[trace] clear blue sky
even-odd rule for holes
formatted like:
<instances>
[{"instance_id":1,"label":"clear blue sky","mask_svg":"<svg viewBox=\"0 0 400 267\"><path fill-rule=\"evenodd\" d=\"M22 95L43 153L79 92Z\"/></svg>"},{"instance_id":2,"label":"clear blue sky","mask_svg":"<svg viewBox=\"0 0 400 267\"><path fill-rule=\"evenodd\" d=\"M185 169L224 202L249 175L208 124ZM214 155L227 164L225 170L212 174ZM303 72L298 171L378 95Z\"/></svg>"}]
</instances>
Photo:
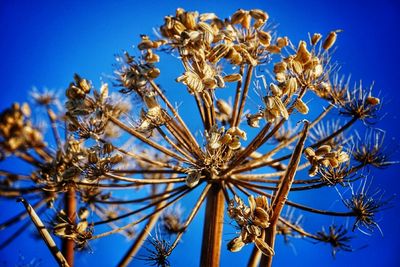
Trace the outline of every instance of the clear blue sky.
<instances>
[{"instance_id":1,"label":"clear blue sky","mask_svg":"<svg viewBox=\"0 0 400 267\"><path fill-rule=\"evenodd\" d=\"M276 0L244 1L163 1L159 0L145 1L10 1L0 0L0 71L1 75L0 94L0 109L5 109L12 101L25 101L32 86L62 90L67 87L75 71L98 85L102 79L106 81L113 70L114 54L130 48L139 40L139 34L152 32L152 28L161 24L163 16L174 13L177 7L204 12L215 12L221 17L227 17L239 8L260 8L267 11L273 21L279 23L278 33L288 35L294 43L301 39L307 38L307 34L315 32L327 33L331 30L342 29L335 58L342 66L342 73L351 73L354 80L362 79L366 85L375 80L375 87L385 98L384 108L387 113L378 126L386 130L388 137L397 138L390 143L399 145L400 130L398 114L400 110L399 76L400 6L397 0L365 1L319 1L280 1ZM400 266L399 242L400 236L400 205L397 197L392 208L379 215L384 238L376 232L370 237L358 234L360 246L368 243L368 247L352 253L339 253L334 261L330 255L329 247L322 244L317 245L303 240L292 241L293 246L285 246L279 241L276 248L278 254L274 259L276 266ZM31 234L27 232L6 249L0 252L0 266L14 266L20 255L24 255L26 263L34 259L40 259L43 267L55 265L44 244L31 238ZM93 253L77 255L77 266L95 265L112 267L130 244L123 238L117 236L92 244ZM197 264L200 244L201 218L198 218L171 258L171 266L191 266ZM399 165L382 172L371 171L375 177L374 184L379 185L390 195L400 192ZM222 260L223 266L245 266L248 248L241 253L234 254L224 251ZM21 208L12 202L0 201L0 221L5 220L5 212ZM311 216L304 224L317 225L320 221L319 216ZM316 193L309 202L318 202L324 195ZM0 234L0 242L8 234L3 230ZM132 266L142 266L143 262L135 261ZM233 228L227 225L226 232L234 232ZM226 240L232 237L227 234ZM172 72L177 65L173 65ZM398 152L395 157L400 158Z\"/></svg>"}]
</instances>

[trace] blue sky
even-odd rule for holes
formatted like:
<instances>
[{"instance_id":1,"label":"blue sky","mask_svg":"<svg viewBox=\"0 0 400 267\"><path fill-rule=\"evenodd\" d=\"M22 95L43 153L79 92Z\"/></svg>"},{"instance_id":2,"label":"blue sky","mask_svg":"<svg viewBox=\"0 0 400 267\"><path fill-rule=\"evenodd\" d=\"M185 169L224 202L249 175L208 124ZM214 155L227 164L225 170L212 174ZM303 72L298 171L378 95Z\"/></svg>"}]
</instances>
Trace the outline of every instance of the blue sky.
<instances>
[{"instance_id":1,"label":"blue sky","mask_svg":"<svg viewBox=\"0 0 400 267\"><path fill-rule=\"evenodd\" d=\"M98 86L102 80L108 81L113 71L114 55L128 49L139 41L139 34L152 32L153 27L160 25L164 16L173 13L177 7L204 12L215 12L221 17L227 17L239 8L261 8L269 13L272 20L279 24L278 31L280 35L288 35L294 43L301 39L307 38L307 34L315 32L327 33L331 30L342 29L337 43L338 47L335 58L342 66L342 73L351 74L354 80L362 79L366 85L375 82L375 89L381 92L385 102L384 110L387 114L377 126L385 130L390 145L399 146L400 129L399 122L400 101L398 65L400 61L398 46L400 39L400 5L396 0L366 1L279 1L275 0L263 1L114 1L14 1L4 1L0 1L0 72L2 77L0 87L0 110L13 102L26 100L32 87L62 90L66 88L75 72L91 80ZM400 206L396 197L393 207L380 214L383 237L376 232L370 237L358 234L360 247L365 243L369 246L352 253L339 253L335 261L331 258L328 246L300 240L292 241L293 246L286 246L278 242L276 249L278 254L274 260L277 266L398 266L400 259L398 251L400 234ZM0 251L0 265L13 266L21 255L25 258L24 263L39 258L44 266L54 265L53 261L43 243L31 238L31 234L27 233L20 237L5 250ZM94 263L100 266L113 266L129 245L125 239L117 236L92 244L92 253L77 256L78 267ZM185 261L196 266L200 244L201 216L195 222L171 259L172 266L186 266ZM382 172L370 171L374 178L374 185L378 185L386 191L389 196L400 192L399 166L394 166ZM222 261L223 265L241 266L245 264L247 248L243 253L235 254L224 252ZM0 201L0 210L15 210L20 208L12 202ZM320 222L319 216L312 216L305 222L314 226ZM317 193L307 201L314 202L319 201L322 195ZM167 71L176 77L180 73L173 66ZM3 230L0 234L0 241L8 234ZM1 211L0 222L7 217ZM143 262L135 261L133 266L140 266ZM227 224L226 232L234 232ZM394 157L400 160L400 153L395 153Z\"/></svg>"}]
</instances>

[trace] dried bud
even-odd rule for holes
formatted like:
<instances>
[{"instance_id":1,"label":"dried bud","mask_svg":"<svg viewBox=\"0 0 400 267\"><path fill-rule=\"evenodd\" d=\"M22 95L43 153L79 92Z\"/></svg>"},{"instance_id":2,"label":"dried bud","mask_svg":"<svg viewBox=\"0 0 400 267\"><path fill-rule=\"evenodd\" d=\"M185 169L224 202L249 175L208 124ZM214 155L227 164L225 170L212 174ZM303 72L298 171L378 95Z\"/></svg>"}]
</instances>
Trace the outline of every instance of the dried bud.
<instances>
[{"instance_id":1,"label":"dried bud","mask_svg":"<svg viewBox=\"0 0 400 267\"><path fill-rule=\"evenodd\" d=\"M264 21L264 24L268 19L269 17L267 13L259 9L253 9L249 12L251 16L251 17L256 20L260 20Z\"/></svg>"},{"instance_id":2,"label":"dried bud","mask_svg":"<svg viewBox=\"0 0 400 267\"><path fill-rule=\"evenodd\" d=\"M266 47L268 47L270 44L272 38L271 37L270 33L262 31L257 31L257 35L261 44Z\"/></svg>"},{"instance_id":3,"label":"dried bud","mask_svg":"<svg viewBox=\"0 0 400 267\"><path fill-rule=\"evenodd\" d=\"M227 82L234 82L238 81L242 79L242 76L241 75L237 73L238 74L231 74L223 77L224 81Z\"/></svg>"},{"instance_id":4,"label":"dried bud","mask_svg":"<svg viewBox=\"0 0 400 267\"><path fill-rule=\"evenodd\" d=\"M236 252L240 251L245 244L242 239L241 236L240 236L231 240L227 245L227 249L232 252Z\"/></svg>"},{"instance_id":5,"label":"dried bud","mask_svg":"<svg viewBox=\"0 0 400 267\"><path fill-rule=\"evenodd\" d=\"M196 186L199 182L201 175L202 174L198 171L191 171L187 176L185 181L187 186L191 188Z\"/></svg>"},{"instance_id":6,"label":"dried bud","mask_svg":"<svg viewBox=\"0 0 400 267\"><path fill-rule=\"evenodd\" d=\"M378 105L380 103L380 99L376 97L368 96L366 99L366 103L373 106Z\"/></svg>"},{"instance_id":7,"label":"dried bud","mask_svg":"<svg viewBox=\"0 0 400 267\"><path fill-rule=\"evenodd\" d=\"M312 45L316 45L320 40L322 37L322 35L318 33L314 33L312 37L311 38L311 43Z\"/></svg>"},{"instance_id":8,"label":"dried bud","mask_svg":"<svg viewBox=\"0 0 400 267\"><path fill-rule=\"evenodd\" d=\"M330 33L324 41L322 46L324 50L328 50L333 46L336 41L337 37L337 35L336 31L331 31Z\"/></svg>"},{"instance_id":9,"label":"dried bud","mask_svg":"<svg viewBox=\"0 0 400 267\"><path fill-rule=\"evenodd\" d=\"M294 106L301 114L307 114L309 112L309 108L308 107L301 99L297 99Z\"/></svg>"}]
</instances>

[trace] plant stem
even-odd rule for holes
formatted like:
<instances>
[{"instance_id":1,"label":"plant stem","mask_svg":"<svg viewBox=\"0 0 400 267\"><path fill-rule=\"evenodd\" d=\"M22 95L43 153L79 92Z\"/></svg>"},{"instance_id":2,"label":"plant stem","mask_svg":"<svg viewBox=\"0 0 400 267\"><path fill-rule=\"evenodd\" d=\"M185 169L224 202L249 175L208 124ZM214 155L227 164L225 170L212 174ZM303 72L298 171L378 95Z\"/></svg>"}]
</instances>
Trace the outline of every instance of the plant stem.
<instances>
[{"instance_id":1,"label":"plant stem","mask_svg":"<svg viewBox=\"0 0 400 267\"><path fill-rule=\"evenodd\" d=\"M64 196L64 200L65 204L66 214L70 221L73 223L75 222L76 210L76 205L75 190L73 187L69 187L68 190ZM71 239L64 238L62 241L62 252L65 257L65 258L70 266L74 266L74 241Z\"/></svg>"},{"instance_id":2,"label":"plant stem","mask_svg":"<svg viewBox=\"0 0 400 267\"><path fill-rule=\"evenodd\" d=\"M204 223L203 234L201 257L200 266L207 267L212 266L216 267L220 265L220 257L222 241L223 220L224 216L224 206L225 202L223 190L219 183L214 183L211 187L207 197L206 211Z\"/></svg>"}]
</instances>

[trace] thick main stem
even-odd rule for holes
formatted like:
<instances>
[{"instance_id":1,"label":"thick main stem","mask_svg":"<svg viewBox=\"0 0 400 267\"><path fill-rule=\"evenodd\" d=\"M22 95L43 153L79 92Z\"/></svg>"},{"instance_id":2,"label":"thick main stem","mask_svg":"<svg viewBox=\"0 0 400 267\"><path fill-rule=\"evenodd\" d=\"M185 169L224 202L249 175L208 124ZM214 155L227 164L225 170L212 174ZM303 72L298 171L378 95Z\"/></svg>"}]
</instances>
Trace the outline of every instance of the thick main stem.
<instances>
[{"instance_id":1,"label":"thick main stem","mask_svg":"<svg viewBox=\"0 0 400 267\"><path fill-rule=\"evenodd\" d=\"M224 195L222 187L219 183L214 183L211 187L208 193L205 218L203 231L203 235L201 257L200 266L205 267L211 266L216 267L220 265L220 257L222 241L222 237L224 214Z\"/></svg>"},{"instance_id":2,"label":"thick main stem","mask_svg":"<svg viewBox=\"0 0 400 267\"><path fill-rule=\"evenodd\" d=\"M76 202L75 189L72 187L70 187L64 196L65 209L66 213L67 216L72 223L74 223L76 218ZM64 238L62 242L62 252L65 258L70 266L74 266L74 241L71 239Z\"/></svg>"}]
</instances>

